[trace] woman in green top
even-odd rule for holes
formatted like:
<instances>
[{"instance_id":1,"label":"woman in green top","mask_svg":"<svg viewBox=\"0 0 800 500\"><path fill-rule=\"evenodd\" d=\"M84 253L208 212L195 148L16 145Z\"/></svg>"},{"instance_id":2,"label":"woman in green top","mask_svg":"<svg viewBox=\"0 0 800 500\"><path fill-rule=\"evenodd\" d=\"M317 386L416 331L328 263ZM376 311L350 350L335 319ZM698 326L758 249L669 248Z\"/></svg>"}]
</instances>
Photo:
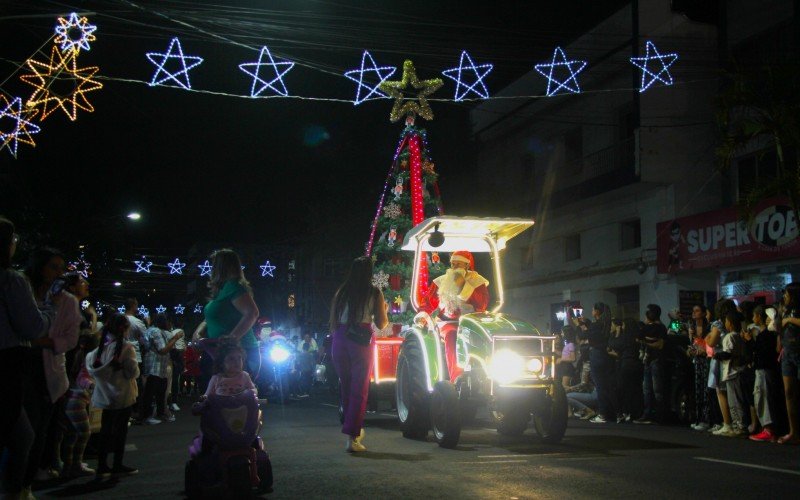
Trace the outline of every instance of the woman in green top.
<instances>
[{"instance_id":1,"label":"woman in green top","mask_svg":"<svg viewBox=\"0 0 800 500\"><path fill-rule=\"evenodd\" d=\"M216 250L211 256L212 270L208 286L211 292L211 300L204 308L205 319L198 327L196 332L199 336L214 339L225 337L238 339L247 356L247 370L252 378L256 378L260 369L260 356L257 339L251 329L260 314L252 296L252 291L243 273L239 256L231 249ZM211 360L204 353L200 368L203 369L203 381L207 382L210 377Z\"/></svg>"}]
</instances>

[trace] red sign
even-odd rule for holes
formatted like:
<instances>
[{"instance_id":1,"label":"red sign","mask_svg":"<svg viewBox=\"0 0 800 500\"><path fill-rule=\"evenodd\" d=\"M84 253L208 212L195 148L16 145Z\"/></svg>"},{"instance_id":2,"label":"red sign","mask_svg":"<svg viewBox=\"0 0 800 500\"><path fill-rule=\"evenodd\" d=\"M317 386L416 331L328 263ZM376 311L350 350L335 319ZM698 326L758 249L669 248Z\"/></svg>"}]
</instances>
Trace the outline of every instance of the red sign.
<instances>
[{"instance_id":1,"label":"red sign","mask_svg":"<svg viewBox=\"0 0 800 500\"><path fill-rule=\"evenodd\" d=\"M768 200L755 210L753 220L748 226L734 207L699 214L657 224L657 262L658 272L672 274L694 269L778 260L800 256L800 242L797 217L787 200Z\"/></svg>"}]
</instances>

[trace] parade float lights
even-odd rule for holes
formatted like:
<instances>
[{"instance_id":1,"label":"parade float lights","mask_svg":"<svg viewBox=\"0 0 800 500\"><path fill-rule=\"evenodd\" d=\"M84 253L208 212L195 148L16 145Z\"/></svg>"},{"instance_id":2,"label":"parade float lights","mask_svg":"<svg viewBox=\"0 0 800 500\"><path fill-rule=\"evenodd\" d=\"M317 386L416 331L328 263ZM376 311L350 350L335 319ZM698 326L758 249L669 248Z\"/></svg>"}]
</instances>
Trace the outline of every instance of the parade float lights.
<instances>
[{"instance_id":1,"label":"parade float lights","mask_svg":"<svg viewBox=\"0 0 800 500\"><path fill-rule=\"evenodd\" d=\"M558 321L563 322L566 318L566 312L562 310L560 310L555 313L555 314Z\"/></svg>"},{"instance_id":2,"label":"parade float lights","mask_svg":"<svg viewBox=\"0 0 800 500\"><path fill-rule=\"evenodd\" d=\"M276 345L270 350L269 355L271 360L276 363L281 363L287 360L290 356L290 352L285 348L279 345Z\"/></svg>"}]
</instances>

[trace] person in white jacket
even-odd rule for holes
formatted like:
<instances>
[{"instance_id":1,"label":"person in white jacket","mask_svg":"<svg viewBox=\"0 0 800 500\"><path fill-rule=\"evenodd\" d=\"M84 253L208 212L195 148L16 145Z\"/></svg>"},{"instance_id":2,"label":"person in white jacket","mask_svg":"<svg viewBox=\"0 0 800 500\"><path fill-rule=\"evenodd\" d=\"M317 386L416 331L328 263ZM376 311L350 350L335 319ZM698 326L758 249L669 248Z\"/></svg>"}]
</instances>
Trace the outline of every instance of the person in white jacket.
<instances>
[{"instance_id":1,"label":"person in white jacket","mask_svg":"<svg viewBox=\"0 0 800 500\"><path fill-rule=\"evenodd\" d=\"M92 403L93 407L103 409L98 456L97 476L101 478L111 475L129 475L139 473L136 468L122 465L129 421L138 393L136 380L139 375L139 368L133 347L125 341L131 324L124 314L114 314L107 322L102 331L99 347L88 354L86 358L86 367L95 381ZM109 468L106 457L113 452L114 456L113 466Z\"/></svg>"}]
</instances>

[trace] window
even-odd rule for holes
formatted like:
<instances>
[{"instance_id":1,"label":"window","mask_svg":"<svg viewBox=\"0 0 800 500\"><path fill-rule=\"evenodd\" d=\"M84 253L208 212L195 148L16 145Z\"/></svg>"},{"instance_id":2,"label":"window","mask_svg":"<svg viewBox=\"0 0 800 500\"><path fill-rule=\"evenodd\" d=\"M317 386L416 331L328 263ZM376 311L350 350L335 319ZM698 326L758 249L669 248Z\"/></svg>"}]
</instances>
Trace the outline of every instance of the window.
<instances>
[{"instance_id":1,"label":"window","mask_svg":"<svg viewBox=\"0 0 800 500\"><path fill-rule=\"evenodd\" d=\"M641 247L641 221L638 219L628 221L620 223L620 250L626 250L633 249Z\"/></svg>"},{"instance_id":2,"label":"window","mask_svg":"<svg viewBox=\"0 0 800 500\"><path fill-rule=\"evenodd\" d=\"M580 234L574 234L565 237L565 260L566 262L577 260L581 258L581 241Z\"/></svg>"}]
</instances>

